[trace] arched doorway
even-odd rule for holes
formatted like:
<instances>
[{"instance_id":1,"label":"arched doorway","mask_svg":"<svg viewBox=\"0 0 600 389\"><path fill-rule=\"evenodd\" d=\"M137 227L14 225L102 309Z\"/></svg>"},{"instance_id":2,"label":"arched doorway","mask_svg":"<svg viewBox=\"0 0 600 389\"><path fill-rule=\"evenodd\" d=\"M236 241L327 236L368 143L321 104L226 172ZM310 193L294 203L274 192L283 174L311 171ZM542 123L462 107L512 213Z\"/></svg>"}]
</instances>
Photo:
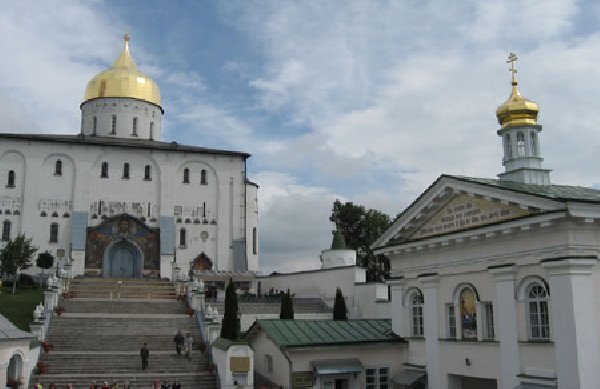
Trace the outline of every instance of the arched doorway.
<instances>
[{"instance_id":1,"label":"arched doorway","mask_svg":"<svg viewBox=\"0 0 600 389\"><path fill-rule=\"evenodd\" d=\"M123 278L133 278L141 276L141 255L139 249L129 241L124 239L115 243L107 248L108 253L105 257L105 264L103 273L104 277Z\"/></svg>"},{"instance_id":2,"label":"arched doorway","mask_svg":"<svg viewBox=\"0 0 600 389\"><path fill-rule=\"evenodd\" d=\"M20 354L14 354L9 361L7 372L7 384L14 382L21 382L22 378L23 360Z\"/></svg>"}]
</instances>

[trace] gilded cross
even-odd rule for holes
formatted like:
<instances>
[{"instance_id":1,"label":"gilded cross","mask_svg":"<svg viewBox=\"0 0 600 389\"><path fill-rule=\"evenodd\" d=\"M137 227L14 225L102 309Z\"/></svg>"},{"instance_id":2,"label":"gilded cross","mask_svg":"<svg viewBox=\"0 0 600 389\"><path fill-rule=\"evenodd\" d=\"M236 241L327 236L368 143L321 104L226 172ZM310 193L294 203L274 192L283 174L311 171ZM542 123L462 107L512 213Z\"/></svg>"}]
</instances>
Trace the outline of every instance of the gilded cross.
<instances>
[{"instance_id":1,"label":"gilded cross","mask_svg":"<svg viewBox=\"0 0 600 389\"><path fill-rule=\"evenodd\" d=\"M508 57L508 59L506 62L506 63L510 63L511 67L510 66L509 70L510 72L511 70L513 82L515 79L515 74L517 73L517 69L515 69L515 63L518 59L517 55L516 54L511 52Z\"/></svg>"},{"instance_id":2,"label":"gilded cross","mask_svg":"<svg viewBox=\"0 0 600 389\"><path fill-rule=\"evenodd\" d=\"M124 38L124 39L127 43L130 39L130 35L127 33L125 33Z\"/></svg>"}]
</instances>

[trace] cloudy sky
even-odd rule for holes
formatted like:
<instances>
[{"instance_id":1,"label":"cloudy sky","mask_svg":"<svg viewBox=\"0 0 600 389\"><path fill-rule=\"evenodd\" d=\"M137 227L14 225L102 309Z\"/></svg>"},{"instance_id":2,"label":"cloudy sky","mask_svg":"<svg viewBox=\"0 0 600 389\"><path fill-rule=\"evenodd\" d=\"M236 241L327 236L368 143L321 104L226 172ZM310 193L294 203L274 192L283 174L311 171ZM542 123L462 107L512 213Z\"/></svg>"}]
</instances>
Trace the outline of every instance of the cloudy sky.
<instances>
[{"instance_id":1,"label":"cloudy sky","mask_svg":"<svg viewBox=\"0 0 600 389\"><path fill-rule=\"evenodd\" d=\"M129 30L132 50L139 67L160 83L165 111L163 140L250 152L249 177L260 184L261 267L265 271L319 267L318 253L330 243L332 225L328 220L334 198L352 201L396 215L442 173L492 177L502 171L500 141L494 109L508 97L511 77L505 61L509 52L519 53L518 76L522 93L541 105L540 121L544 128L540 140L546 168L554 169L550 179L556 183L591 186L600 184L600 113L600 3L564 0L524 1L328 0L285 1L219 0L191 1L54 1L0 0L0 132L77 133L80 120L79 106L88 79L114 62L122 46L122 34Z\"/></svg>"}]
</instances>

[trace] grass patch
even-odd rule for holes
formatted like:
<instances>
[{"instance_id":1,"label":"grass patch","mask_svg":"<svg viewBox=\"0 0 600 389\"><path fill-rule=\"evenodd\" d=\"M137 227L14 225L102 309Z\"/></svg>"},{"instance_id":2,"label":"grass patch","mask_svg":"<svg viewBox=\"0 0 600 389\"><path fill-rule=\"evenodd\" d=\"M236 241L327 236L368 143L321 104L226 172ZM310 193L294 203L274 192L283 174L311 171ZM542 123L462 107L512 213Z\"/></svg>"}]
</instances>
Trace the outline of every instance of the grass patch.
<instances>
[{"instance_id":1,"label":"grass patch","mask_svg":"<svg viewBox=\"0 0 600 389\"><path fill-rule=\"evenodd\" d=\"M33 312L35 308L44 298L44 288L30 289L21 289L17 288L15 295L11 294L12 290L12 282L10 286L2 286L0 289L0 313L11 321L19 328L25 331L29 332L29 325L33 320Z\"/></svg>"}]
</instances>

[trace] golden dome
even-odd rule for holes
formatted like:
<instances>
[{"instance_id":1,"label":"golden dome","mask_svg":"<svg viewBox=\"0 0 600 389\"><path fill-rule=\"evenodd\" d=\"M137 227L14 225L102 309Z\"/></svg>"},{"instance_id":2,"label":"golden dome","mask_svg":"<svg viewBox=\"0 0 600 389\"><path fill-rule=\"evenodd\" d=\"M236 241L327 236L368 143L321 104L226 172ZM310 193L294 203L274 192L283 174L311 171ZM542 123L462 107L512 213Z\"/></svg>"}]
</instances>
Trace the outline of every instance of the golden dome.
<instances>
[{"instance_id":1,"label":"golden dome","mask_svg":"<svg viewBox=\"0 0 600 389\"><path fill-rule=\"evenodd\" d=\"M511 94L507 101L502 104L497 108L496 113L498 121L502 128L527 125L537 125L537 117L539 112L539 108L538 104L523 97L518 88L518 83L515 76L516 70L514 67L514 62L518 59L512 52L507 62L511 62L512 82L512 89Z\"/></svg>"},{"instance_id":2,"label":"golden dome","mask_svg":"<svg viewBox=\"0 0 600 389\"><path fill-rule=\"evenodd\" d=\"M129 35L125 33L123 50L118 58L110 68L98 74L88 82L85 93L84 101L105 97L122 97L139 99L160 106L160 90L156 82L146 75L138 70L129 50Z\"/></svg>"}]
</instances>

